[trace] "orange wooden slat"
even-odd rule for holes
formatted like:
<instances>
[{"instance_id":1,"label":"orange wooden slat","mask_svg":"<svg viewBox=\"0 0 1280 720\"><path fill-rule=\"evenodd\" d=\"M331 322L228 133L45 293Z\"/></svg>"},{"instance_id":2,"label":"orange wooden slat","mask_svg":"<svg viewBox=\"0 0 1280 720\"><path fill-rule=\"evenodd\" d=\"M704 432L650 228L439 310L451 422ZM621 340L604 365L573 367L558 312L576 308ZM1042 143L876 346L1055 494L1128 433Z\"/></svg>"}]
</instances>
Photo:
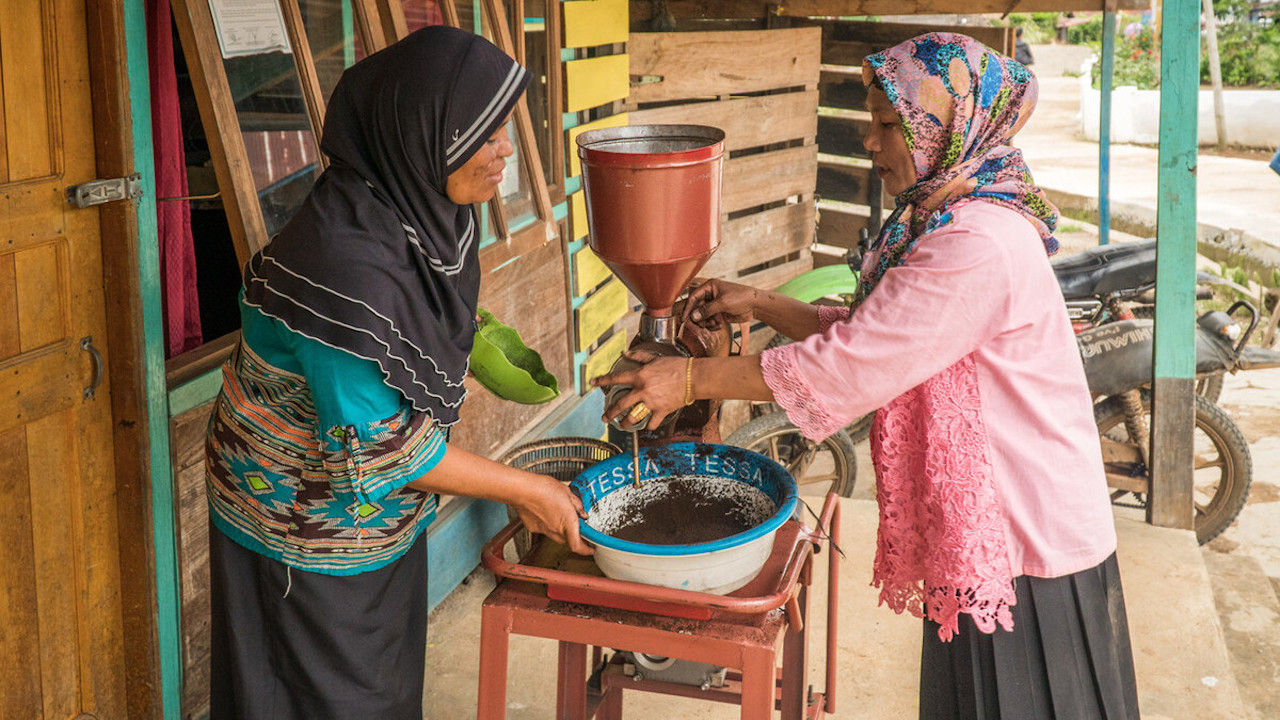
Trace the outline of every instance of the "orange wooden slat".
<instances>
[{"instance_id":1,"label":"orange wooden slat","mask_svg":"<svg viewBox=\"0 0 1280 720\"><path fill-rule=\"evenodd\" d=\"M796 28L766 31L733 31L654 33L633 33L628 44L630 76L647 76L651 81L632 86L628 103L638 104L730 95L798 87L816 89L820 71L821 29L815 28Z\"/></svg>"}]
</instances>

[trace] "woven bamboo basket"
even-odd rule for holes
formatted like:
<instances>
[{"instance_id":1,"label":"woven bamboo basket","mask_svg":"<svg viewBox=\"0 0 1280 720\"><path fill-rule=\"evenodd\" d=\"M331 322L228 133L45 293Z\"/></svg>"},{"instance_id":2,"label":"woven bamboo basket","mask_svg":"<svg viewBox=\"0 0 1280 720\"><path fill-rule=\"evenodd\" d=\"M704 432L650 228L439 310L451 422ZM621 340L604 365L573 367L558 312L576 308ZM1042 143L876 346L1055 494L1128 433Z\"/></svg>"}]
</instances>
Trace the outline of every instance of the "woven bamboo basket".
<instances>
[{"instance_id":1,"label":"woven bamboo basket","mask_svg":"<svg viewBox=\"0 0 1280 720\"><path fill-rule=\"evenodd\" d=\"M498 462L526 471L549 476L567 484L585 469L622 452L619 447L606 441L587 437L566 436L540 439L516 446L502 456ZM522 529L516 536L516 551L522 557L531 546L531 537L527 530ZM514 520L517 516L513 507L508 506L508 518Z\"/></svg>"}]
</instances>

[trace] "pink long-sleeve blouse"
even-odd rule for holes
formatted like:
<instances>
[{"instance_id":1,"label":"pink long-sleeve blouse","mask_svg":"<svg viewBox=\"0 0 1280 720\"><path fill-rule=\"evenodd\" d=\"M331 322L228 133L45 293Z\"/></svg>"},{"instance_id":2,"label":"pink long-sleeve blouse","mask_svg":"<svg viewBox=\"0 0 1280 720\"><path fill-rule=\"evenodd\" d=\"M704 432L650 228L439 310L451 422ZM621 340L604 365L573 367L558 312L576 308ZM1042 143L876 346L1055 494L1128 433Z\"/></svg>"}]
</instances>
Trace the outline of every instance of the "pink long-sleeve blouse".
<instances>
[{"instance_id":1,"label":"pink long-sleeve blouse","mask_svg":"<svg viewBox=\"0 0 1280 720\"><path fill-rule=\"evenodd\" d=\"M1057 577L1095 566L1115 551L1116 539L1087 382L1060 292L1038 234L1018 212L974 199L953 206L951 222L923 236L904 264L887 272L875 290L857 310L823 309L823 331L799 342L763 352L763 377L794 424L809 438L821 439L873 409L891 418L887 425L878 421L873 446L881 499L881 555L885 554L885 477L914 472L967 483L972 475L990 474L995 513L984 521L983 536L969 539L1003 549L1009 565L997 574ZM956 539L928 537L930 520L906 502L889 513L889 522L912 526L930 543ZM946 417L977 413L973 421L957 425ZM933 454L916 462L909 455L927 445ZM907 564L928 562L917 557L896 559ZM908 398L915 414L899 412ZM918 398L920 387L930 388L931 397Z\"/></svg>"}]
</instances>

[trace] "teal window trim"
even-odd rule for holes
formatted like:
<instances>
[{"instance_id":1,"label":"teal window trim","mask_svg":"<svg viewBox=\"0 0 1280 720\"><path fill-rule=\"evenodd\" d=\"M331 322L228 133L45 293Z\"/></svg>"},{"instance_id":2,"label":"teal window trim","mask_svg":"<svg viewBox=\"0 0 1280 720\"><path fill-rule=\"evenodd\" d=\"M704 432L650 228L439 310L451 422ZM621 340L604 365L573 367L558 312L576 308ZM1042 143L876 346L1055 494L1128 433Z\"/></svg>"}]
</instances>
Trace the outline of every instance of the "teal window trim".
<instances>
[{"instance_id":1,"label":"teal window trim","mask_svg":"<svg viewBox=\"0 0 1280 720\"><path fill-rule=\"evenodd\" d=\"M162 716L177 720L181 713L182 658L181 649L181 615L174 492L168 430L169 415L164 363L164 346L152 136L150 117L149 69L146 40L146 15L143 0L124 0L123 11L131 113L134 168L141 178L143 193L136 203L138 227L139 277L144 338L144 373L150 466L152 537L155 568L156 620Z\"/></svg>"},{"instance_id":2,"label":"teal window trim","mask_svg":"<svg viewBox=\"0 0 1280 720\"><path fill-rule=\"evenodd\" d=\"M174 417L205 404L215 399L222 386L222 372L220 367L211 370L199 376L168 391L167 400L168 410L170 417Z\"/></svg>"},{"instance_id":3,"label":"teal window trim","mask_svg":"<svg viewBox=\"0 0 1280 720\"><path fill-rule=\"evenodd\" d=\"M353 8L351 0L343 0L341 7L341 13L343 40L343 54L344 68L350 68L355 62L355 28Z\"/></svg>"},{"instance_id":4,"label":"teal window trim","mask_svg":"<svg viewBox=\"0 0 1280 720\"><path fill-rule=\"evenodd\" d=\"M553 220L557 222L564 220L568 214L568 202L562 202L553 206Z\"/></svg>"},{"instance_id":5,"label":"teal window trim","mask_svg":"<svg viewBox=\"0 0 1280 720\"><path fill-rule=\"evenodd\" d=\"M537 215L533 212L528 212L511 222L508 233L513 235L526 228L534 224L538 220Z\"/></svg>"},{"instance_id":6,"label":"teal window trim","mask_svg":"<svg viewBox=\"0 0 1280 720\"><path fill-rule=\"evenodd\" d=\"M565 191L567 196L577 193L581 189L582 185L581 175L565 178Z\"/></svg>"},{"instance_id":7,"label":"teal window trim","mask_svg":"<svg viewBox=\"0 0 1280 720\"><path fill-rule=\"evenodd\" d=\"M495 243L498 239L493 232L490 220L490 210L489 203L485 202L478 205L478 221L480 225L481 233L481 241L478 247L482 249Z\"/></svg>"}]
</instances>

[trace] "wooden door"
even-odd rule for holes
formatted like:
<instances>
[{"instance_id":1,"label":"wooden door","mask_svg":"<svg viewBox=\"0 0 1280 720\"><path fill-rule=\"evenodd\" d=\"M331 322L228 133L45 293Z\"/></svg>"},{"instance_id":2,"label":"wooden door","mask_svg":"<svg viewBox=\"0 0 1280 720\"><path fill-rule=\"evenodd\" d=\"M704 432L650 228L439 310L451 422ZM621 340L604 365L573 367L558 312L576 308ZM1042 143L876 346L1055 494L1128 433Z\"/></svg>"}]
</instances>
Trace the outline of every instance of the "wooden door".
<instances>
[{"instance_id":1,"label":"wooden door","mask_svg":"<svg viewBox=\"0 0 1280 720\"><path fill-rule=\"evenodd\" d=\"M106 337L102 258L97 209L78 209L66 201L66 187L96 179L84 0L0 1L0 530L2 595L0 599L0 718L124 718L125 698L120 559L117 524L109 388L105 382L86 393L110 358Z\"/></svg>"}]
</instances>

